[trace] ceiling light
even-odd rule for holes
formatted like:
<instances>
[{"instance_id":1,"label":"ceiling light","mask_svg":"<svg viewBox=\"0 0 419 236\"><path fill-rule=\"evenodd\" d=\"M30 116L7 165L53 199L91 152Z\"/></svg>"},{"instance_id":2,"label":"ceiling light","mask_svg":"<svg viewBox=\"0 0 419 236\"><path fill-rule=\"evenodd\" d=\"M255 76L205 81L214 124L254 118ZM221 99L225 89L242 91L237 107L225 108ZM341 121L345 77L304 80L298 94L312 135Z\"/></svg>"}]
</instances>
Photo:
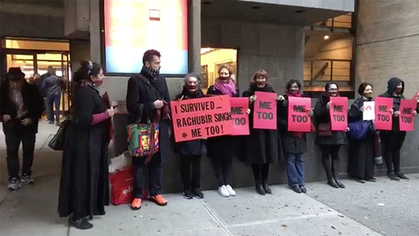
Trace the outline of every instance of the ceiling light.
<instances>
[{"instance_id":1,"label":"ceiling light","mask_svg":"<svg viewBox=\"0 0 419 236\"><path fill-rule=\"evenodd\" d=\"M324 37L325 40L328 40L329 38L328 34L327 36L326 34Z\"/></svg>"}]
</instances>

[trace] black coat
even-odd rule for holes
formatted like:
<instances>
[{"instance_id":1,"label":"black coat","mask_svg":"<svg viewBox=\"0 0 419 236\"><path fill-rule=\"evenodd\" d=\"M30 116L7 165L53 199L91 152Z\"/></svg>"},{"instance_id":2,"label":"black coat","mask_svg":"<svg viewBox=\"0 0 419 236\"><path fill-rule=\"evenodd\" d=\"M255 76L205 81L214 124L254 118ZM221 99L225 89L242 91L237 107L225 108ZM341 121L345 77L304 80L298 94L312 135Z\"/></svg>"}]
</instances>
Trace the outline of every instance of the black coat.
<instances>
[{"instance_id":1,"label":"black coat","mask_svg":"<svg viewBox=\"0 0 419 236\"><path fill-rule=\"evenodd\" d=\"M322 95L318 100L316 104L313 112L316 123L316 129L318 132L318 127L320 123L330 123L330 115L329 111L326 106L328 97ZM331 136L319 136L317 131L316 139L315 143L318 145L343 145L347 144L346 133L342 131L333 131Z\"/></svg>"},{"instance_id":2,"label":"black coat","mask_svg":"<svg viewBox=\"0 0 419 236\"><path fill-rule=\"evenodd\" d=\"M189 156L192 155L205 155L207 152L206 144L205 140L201 139L202 140L196 140L181 142L175 144L175 152L181 155L185 155ZM183 99L181 100L194 99L198 99L206 96L205 95L200 89L195 93L191 93L185 88L183 88L183 92L176 96L176 100Z\"/></svg>"},{"instance_id":3,"label":"black coat","mask_svg":"<svg viewBox=\"0 0 419 236\"><path fill-rule=\"evenodd\" d=\"M72 119L65 133L65 141L63 153L61 177L60 184L58 209L60 217L66 217L74 212L82 217L88 216L92 218L94 214L103 213L105 205L109 205L108 157L109 131L109 119L94 125L90 125L93 119L93 114L98 114L106 111L108 107L103 101L96 89L89 85L88 86L76 87L74 91L73 104Z\"/></svg>"},{"instance_id":4,"label":"black coat","mask_svg":"<svg viewBox=\"0 0 419 236\"><path fill-rule=\"evenodd\" d=\"M279 155L282 155L283 151L279 148L283 145L279 145L281 141L279 137L279 133L275 130L269 130L253 129L253 104L249 105L251 112L249 115L249 121L250 135L241 137L243 141L241 144L240 150L244 151L241 156L242 161L249 164L259 164L270 163L275 164L279 162ZM263 89L258 88L252 84L249 89L243 93L243 97L249 97L255 94L255 91L266 92L270 92L275 93L271 87L266 87Z\"/></svg>"},{"instance_id":5,"label":"black coat","mask_svg":"<svg viewBox=\"0 0 419 236\"><path fill-rule=\"evenodd\" d=\"M307 152L307 146L306 135L304 132L300 137L296 136L294 132L288 131L288 96L284 95L285 100L278 103L277 112L278 129L282 142L282 148L284 153L301 154Z\"/></svg>"},{"instance_id":6,"label":"black coat","mask_svg":"<svg viewBox=\"0 0 419 236\"><path fill-rule=\"evenodd\" d=\"M237 136L230 136L226 135L226 136L213 137L208 139L207 142L207 155L209 158L232 159L232 158L237 156L238 154L238 145L239 137ZM213 86L210 86L207 91L208 96L209 95L223 95L222 93ZM237 87L236 89L237 93L232 97L239 97L239 91Z\"/></svg>"},{"instance_id":7,"label":"black coat","mask_svg":"<svg viewBox=\"0 0 419 236\"><path fill-rule=\"evenodd\" d=\"M33 122L25 128L29 131L38 132L38 122L42 115L44 106L44 101L37 87L24 81L23 86L21 91L23 102L23 108L27 112L19 119L17 119L17 108L14 102L12 101L9 86L9 80L5 80L0 89L0 118L1 120L3 115L9 115L12 119L4 124L3 128L13 129L16 125L20 125L22 120L26 118L30 118Z\"/></svg>"},{"instance_id":8,"label":"black coat","mask_svg":"<svg viewBox=\"0 0 419 236\"><path fill-rule=\"evenodd\" d=\"M170 97L165 77L159 75L157 79L152 78L142 71L140 75L129 78L126 99L126 106L129 113L129 117L130 123L137 123L136 119L139 115L140 106L144 105L142 117L140 117L142 123L146 123L147 119L154 120L157 114L153 103L157 100L162 100L166 101L170 110ZM171 129L171 121L167 119L160 119L159 142L159 151L162 161L167 161L170 156L170 144L169 129Z\"/></svg>"}]
</instances>

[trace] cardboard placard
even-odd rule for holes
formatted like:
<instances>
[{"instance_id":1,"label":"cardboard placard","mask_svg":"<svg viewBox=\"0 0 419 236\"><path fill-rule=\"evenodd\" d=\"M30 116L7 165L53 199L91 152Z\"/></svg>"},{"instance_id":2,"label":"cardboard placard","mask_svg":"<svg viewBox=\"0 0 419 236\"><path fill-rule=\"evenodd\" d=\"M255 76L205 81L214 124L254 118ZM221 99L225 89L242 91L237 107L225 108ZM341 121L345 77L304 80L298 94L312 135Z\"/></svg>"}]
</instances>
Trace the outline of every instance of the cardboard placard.
<instances>
[{"instance_id":1,"label":"cardboard placard","mask_svg":"<svg viewBox=\"0 0 419 236\"><path fill-rule=\"evenodd\" d=\"M375 100L375 119L374 123L377 130L392 130L392 121L393 117L391 113L390 114L390 109L392 109L393 105L393 100L392 98L378 97Z\"/></svg>"},{"instance_id":2,"label":"cardboard placard","mask_svg":"<svg viewBox=\"0 0 419 236\"><path fill-rule=\"evenodd\" d=\"M330 97L331 106L329 110L330 114L331 126L331 130L334 131L344 131L347 129L348 125L347 114L348 116L348 98L346 97Z\"/></svg>"},{"instance_id":3,"label":"cardboard placard","mask_svg":"<svg viewBox=\"0 0 419 236\"><path fill-rule=\"evenodd\" d=\"M417 103L416 99L411 99L409 100L401 100L399 111L400 111L399 120L399 130L402 131L414 131L414 118L413 111L416 109Z\"/></svg>"},{"instance_id":4,"label":"cardboard placard","mask_svg":"<svg viewBox=\"0 0 419 236\"><path fill-rule=\"evenodd\" d=\"M258 129L277 130L277 104L276 97L277 97L276 93L262 92L254 92L258 99L254 102L253 125L253 129Z\"/></svg>"},{"instance_id":5,"label":"cardboard placard","mask_svg":"<svg viewBox=\"0 0 419 236\"><path fill-rule=\"evenodd\" d=\"M311 132L311 118L308 114L308 112L311 108L311 99L309 98L292 97L288 97L288 126L287 130L293 132Z\"/></svg>"},{"instance_id":6,"label":"cardboard placard","mask_svg":"<svg viewBox=\"0 0 419 236\"><path fill-rule=\"evenodd\" d=\"M229 135L231 133L233 124L231 115L230 98L226 95L221 96L215 96L203 98L175 101L171 101L172 119L174 130L175 141L180 142L225 135Z\"/></svg>"},{"instance_id":7,"label":"cardboard placard","mask_svg":"<svg viewBox=\"0 0 419 236\"><path fill-rule=\"evenodd\" d=\"M248 135L250 134L249 127L249 116L246 112L249 107L249 99L247 98L230 98L231 113L233 122L233 127L232 131L230 135Z\"/></svg>"}]
</instances>

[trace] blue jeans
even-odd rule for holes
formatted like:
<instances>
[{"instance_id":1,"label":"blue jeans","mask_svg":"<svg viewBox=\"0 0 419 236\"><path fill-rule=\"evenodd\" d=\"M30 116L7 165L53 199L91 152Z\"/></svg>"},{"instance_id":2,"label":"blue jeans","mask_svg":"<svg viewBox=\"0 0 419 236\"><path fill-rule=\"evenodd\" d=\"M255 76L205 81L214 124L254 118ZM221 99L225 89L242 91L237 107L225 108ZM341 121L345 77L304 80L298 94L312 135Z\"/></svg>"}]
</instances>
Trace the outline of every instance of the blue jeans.
<instances>
[{"instance_id":1,"label":"blue jeans","mask_svg":"<svg viewBox=\"0 0 419 236\"><path fill-rule=\"evenodd\" d=\"M305 181L304 174L305 170L305 166L302 154L286 153L285 152L285 156L287 163L287 172L288 182L289 186L293 186L300 185L298 186L304 185Z\"/></svg>"},{"instance_id":2,"label":"blue jeans","mask_svg":"<svg viewBox=\"0 0 419 236\"><path fill-rule=\"evenodd\" d=\"M55 94L51 94L47 95L46 100L47 119L50 121L54 121L54 118L53 107L55 104L55 121L59 122L60 112L60 105L61 93L57 93Z\"/></svg>"}]
</instances>

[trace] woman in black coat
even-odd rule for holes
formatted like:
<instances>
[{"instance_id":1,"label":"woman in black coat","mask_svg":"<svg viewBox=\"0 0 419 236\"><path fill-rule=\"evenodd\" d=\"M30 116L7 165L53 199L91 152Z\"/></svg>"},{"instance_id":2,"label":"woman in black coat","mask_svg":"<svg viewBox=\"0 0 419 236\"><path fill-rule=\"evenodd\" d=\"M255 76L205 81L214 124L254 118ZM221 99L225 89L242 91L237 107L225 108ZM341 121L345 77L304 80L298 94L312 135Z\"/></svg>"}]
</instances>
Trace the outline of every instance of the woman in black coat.
<instances>
[{"instance_id":1,"label":"woman in black coat","mask_svg":"<svg viewBox=\"0 0 419 236\"><path fill-rule=\"evenodd\" d=\"M277 164L279 160L279 155L282 154L282 150L279 150L280 141L277 130L271 130L253 129L253 103L258 99L255 95L256 90L260 92L276 93L268 83L268 75L264 70L260 70L255 73L252 79L249 89L243 93L243 97L249 97L251 111L249 115L250 135L243 138L245 139L244 144L243 151L245 151L243 158L244 163L251 164L255 183L256 192L262 195L268 194L272 194L272 192L268 185L268 177L270 164Z\"/></svg>"},{"instance_id":2,"label":"woman in black coat","mask_svg":"<svg viewBox=\"0 0 419 236\"><path fill-rule=\"evenodd\" d=\"M72 214L71 224L78 229L89 229L94 226L87 220L93 218L93 215L105 215L105 210L104 206L109 204L108 157L108 149L110 129L110 117L114 115L114 109L109 107L102 99L97 88L102 84L104 77L103 70L99 64L88 62L83 62L80 69L73 75L73 81L77 84L74 90L72 117L71 123L66 128L59 196L59 213L60 217L66 217Z\"/></svg>"},{"instance_id":3,"label":"woman in black coat","mask_svg":"<svg viewBox=\"0 0 419 236\"><path fill-rule=\"evenodd\" d=\"M227 136L222 136L209 138L207 142L208 156L211 160L218 183L218 191L220 195L224 197L235 196L236 193L230 184L231 178L232 158L237 155L237 149L238 141L237 137L225 135ZM219 76L214 85L209 87L207 93L209 95L227 95L230 97L239 97L239 92L231 78L232 74L232 69L225 65L218 70Z\"/></svg>"},{"instance_id":4,"label":"woman in black coat","mask_svg":"<svg viewBox=\"0 0 419 236\"><path fill-rule=\"evenodd\" d=\"M345 187L340 181L338 177L340 164L339 151L341 146L347 144L346 136L345 132L341 131L331 131L330 115L329 110L331 106L330 97L335 97L339 96L339 92L337 84L330 82L325 85L326 92L322 94L321 98L317 102L314 109L314 115L316 122L316 131L317 129L316 143L319 147L321 151L322 160L322 164L325 170L327 178L327 183L331 186L335 188L343 188Z\"/></svg>"},{"instance_id":5,"label":"woman in black coat","mask_svg":"<svg viewBox=\"0 0 419 236\"><path fill-rule=\"evenodd\" d=\"M205 140L201 139L202 140L196 140L181 142L176 144L175 149L176 153L180 154L181 162L181 173L182 181L184 188L184 192L183 194L186 199L192 199L194 195L197 199L202 199L204 196L200 189L201 165L201 157L206 154L207 150L206 151ZM178 96L177 94L176 100L196 99L201 98L206 96L199 87L200 77L196 74L188 74L185 78L185 83L182 91ZM192 180L191 177L191 164L192 166Z\"/></svg>"},{"instance_id":6,"label":"woman in black coat","mask_svg":"<svg viewBox=\"0 0 419 236\"><path fill-rule=\"evenodd\" d=\"M304 193L308 192L305 186L305 179L304 175L305 171L305 166L303 156L304 153L307 152L307 147L306 134L304 133L292 132L288 131L288 97L301 97L301 82L295 79L292 79L287 83L286 88L287 94L280 98L280 100L277 111L278 113L278 128L282 142L282 146L287 164L287 170L288 184L295 192L299 193L303 192ZM307 111L310 116L314 113L311 109Z\"/></svg>"},{"instance_id":7,"label":"woman in black coat","mask_svg":"<svg viewBox=\"0 0 419 236\"><path fill-rule=\"evenodd\" d=\"M349 147L348 170L348 176L352 178L361 183L365 183L367 181L375 182L376 180L374 177L374 153L375 137L375 133L371 131L372 132L368 132L366 137L362 139L353 139L349 138ZM373 86L369 83L362 83L358 89L358 93L362 96L357 99L354 102L351 106L348 116L348 123L363 121L364 101L373 101L372 92L373 94Z\"/></svg>"}]
</instances>

